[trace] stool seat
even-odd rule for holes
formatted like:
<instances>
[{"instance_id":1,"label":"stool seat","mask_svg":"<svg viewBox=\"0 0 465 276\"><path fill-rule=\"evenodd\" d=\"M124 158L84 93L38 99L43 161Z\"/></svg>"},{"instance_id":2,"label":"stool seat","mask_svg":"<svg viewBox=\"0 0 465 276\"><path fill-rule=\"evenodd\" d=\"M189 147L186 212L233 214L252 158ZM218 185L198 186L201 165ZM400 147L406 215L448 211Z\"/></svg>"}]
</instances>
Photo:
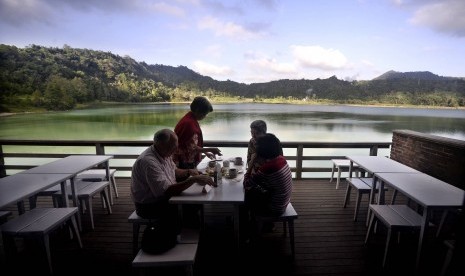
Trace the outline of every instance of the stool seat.
<instances>
[{"instance_id":1,"label":"stool seat","mask_svg":"<svg viewBox=\"0 0 465 276\"><path fill-rule=\"evenodd\" d=\"M382 222L387 228L388 232L386 241L385 250L382 266L384 267L386 262L390 241L393 231L419 230L421 226L422 217L416 212L412 209L406 205L378 205L370 204L371 216L365 240L365 243L367 243L371 231L375 222L378 221Z\"/></svg>"},{"instance_id":2,"label":"stool seat","mask_svg":"<svg viewBox=\"0 0 465 276\"><path fill-rule=\"evenodd\" d=\"M287 232L286 223L288 224L290 239L290 244L291 248L292 258L295 259L295 251L294 228L294 220L298 218L298 215L291 203L289 203L286 208L285 212L278 216L267 216L255 215L255 219L258 225L257 229L257 233L260 234L263 226L263 222L283 222L283 232L284 236L287 236Z\"/></svg>"}]
</instances>

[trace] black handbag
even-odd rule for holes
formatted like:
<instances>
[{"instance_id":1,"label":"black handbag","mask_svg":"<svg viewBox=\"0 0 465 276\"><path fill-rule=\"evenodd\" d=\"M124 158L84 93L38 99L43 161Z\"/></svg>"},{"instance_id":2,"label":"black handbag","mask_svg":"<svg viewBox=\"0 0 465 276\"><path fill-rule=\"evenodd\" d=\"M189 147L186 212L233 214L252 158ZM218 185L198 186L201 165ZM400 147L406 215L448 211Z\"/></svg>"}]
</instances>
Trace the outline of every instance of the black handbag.
<instances>
[{"instance_id":1,"label":"black handbag","mask_svg":"<svg viewBox=\"0 0 465 276\"><path fill-rule=\"evenodd\" d=\"M147 225L143 233L141 243L141 249L145 252L151 254L160 254L167 251L175 246L177 242L177 235L175 231L169 227L159 221L156 223L151 223Z\"/></svg>"}]
</instances>

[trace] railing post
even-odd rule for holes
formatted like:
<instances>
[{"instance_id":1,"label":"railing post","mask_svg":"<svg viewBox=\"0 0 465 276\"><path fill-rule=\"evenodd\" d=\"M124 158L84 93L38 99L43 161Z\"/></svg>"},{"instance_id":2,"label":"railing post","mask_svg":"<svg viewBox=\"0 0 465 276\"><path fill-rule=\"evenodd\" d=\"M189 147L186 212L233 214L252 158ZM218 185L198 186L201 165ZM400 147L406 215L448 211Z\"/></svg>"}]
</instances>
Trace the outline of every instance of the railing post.
<instances>
[{"instance_id":1,"label":"railing post","mask_svg":"<svg viewBox=\"0 0 465 276\"><path fill-rule=\"evenodd\" d=\"M370 147L370 156L377 156L378 149L378 145L374 145Z\"/></svg>"},{"instance_id":2,"label":"railing post","mask_svg":"<svg viewBox=\"0 0 465 276\"><path fill-rule=\"evenodd\" d=\"M296 167L296 176L295 178L299 180L302 179L302 175L303 159L303 145L301 144L299 144L297 148L297 152Z\"/></svg>"},{"instance_id":3,"label":"railing post","mask_svg":"<svg viewBox=\"0 0 465 276\"><path fill-rule=\"evenodd\" d=\"M96 150L96 154L99 155L105 155L105 151L104 146L101 145L101 143L97 143L95 144Z\"/></svg>"},{"instance_id":4,"label":"railing post","mask_svg":"<svg viewBox=\"0 0 465 276\"><path fill-rule=\"evenodd\" d=\"M5 163L3 155L3 147L4 146L0 145L0 178L2 178L6 176L6 172Z\"/></svg>"}]
</instances>

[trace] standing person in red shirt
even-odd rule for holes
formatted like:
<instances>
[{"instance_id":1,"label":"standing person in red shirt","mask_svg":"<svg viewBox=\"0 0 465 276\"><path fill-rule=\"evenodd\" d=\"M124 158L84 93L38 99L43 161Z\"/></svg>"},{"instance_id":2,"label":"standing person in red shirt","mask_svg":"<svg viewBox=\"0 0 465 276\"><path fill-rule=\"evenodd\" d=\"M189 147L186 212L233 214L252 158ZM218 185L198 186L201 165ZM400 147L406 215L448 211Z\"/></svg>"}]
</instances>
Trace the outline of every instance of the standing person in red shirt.
<instances>
[{"instance_id":1,"label":"standing person in red shirt","mask_svg":"<svg viewBox=\"0 0 465 276\"><path fill-rule=\"evenodd\" d=\"M221 151L217 148L203 148L203 135L199 123L199 121L205 118L207 114L213 111L213 107L206 97L196 96L190 105L190 110L177 124L174 130L179 139L179 146L177 152L174 154L173 159L178 168L187 169L195 169L200 162L205 157L203 153L211 159L215 159L215 155L221 155Z\"/></svg>"}]
</instances>

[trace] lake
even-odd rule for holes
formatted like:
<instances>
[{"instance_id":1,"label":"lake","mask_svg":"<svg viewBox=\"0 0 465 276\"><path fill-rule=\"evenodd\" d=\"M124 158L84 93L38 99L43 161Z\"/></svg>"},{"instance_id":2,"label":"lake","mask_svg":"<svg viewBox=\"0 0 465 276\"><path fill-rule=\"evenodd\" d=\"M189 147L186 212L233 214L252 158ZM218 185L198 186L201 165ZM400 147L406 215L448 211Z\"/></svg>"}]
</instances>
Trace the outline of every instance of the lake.
<instances>
[{"instance_id":1,"label":"lake","mask_svg":"<svg viewBox=\"0 0 465 276\"><path fill-rule=\"evenodd\" d=\"M236 104L213 104L214 111L200 122L206 140L219 140L248 141L250 137L249 125L253 120L262 119L268 123L268 132L275 133L281 141L368 142L392 142L392 130L405 129L457 139L465 140L465 109L438 109L326 105L257 104L253 103L238 103ZM189 110L189 104L133 104L127 105L119 104L92 109L75 110L66 112L54 112L35 114L22 114L0 117L0 139L39 139L104 140L151 140L155 131L162 128L173 129L178 120ZM338 153L336 149L329 152L323 153L315 152L314 156L327 154L343 155L350 154L345 150L340 148ZM243 150L226 148L225 155L243 154ZM380 150L379 155L389 155L388 150Z\"/></svg>"},{"instance_id":2,"label":"lake","mask_svg":"<svg viewBox=\"0 0 465 276\"><path fill-rule=\"evenodd\" d=\"M251 139L249 125L253 120L261 119L267 122L269 131L275 134L283 141L374 141L391 142L393 129L408 129L420 132L463 140L465 140L465 109L435 109L413 108L377 107L326 105L306 105L237 103L237 104L214 104L214 112L209 114L201 123L205 140L227 140L242 141ZM177 122L189 109L189 104L134 104L130 105L114 105L101 108L33 114L22 114L0 117L0 139L68 139L91 140L97 139L110 140L147 140L152 138L155 131L162 128L173 128Z\"/></svg>"}]
</instances>

